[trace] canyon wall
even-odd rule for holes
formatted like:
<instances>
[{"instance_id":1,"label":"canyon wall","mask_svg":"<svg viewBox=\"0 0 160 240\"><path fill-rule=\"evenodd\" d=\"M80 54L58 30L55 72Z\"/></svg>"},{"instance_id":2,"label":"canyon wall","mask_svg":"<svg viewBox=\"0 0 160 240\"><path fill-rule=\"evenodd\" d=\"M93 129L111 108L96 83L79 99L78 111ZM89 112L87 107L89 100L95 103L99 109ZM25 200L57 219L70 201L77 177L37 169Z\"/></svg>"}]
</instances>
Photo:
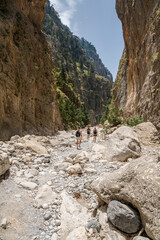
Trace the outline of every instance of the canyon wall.
<instances>
[{"instance_id":1,"label":"canyon wall","mask_svg":"<svg viewBox=\"0 0 160 240\"><path fill-rule=\"evenodd\" d=\"M15 134L23 135L24 133L37 134L41 134L45 135L52 134L58 129L61 124L61 120L56 99L56 85L52 73L52 69L54 68L50 50L44 36L41 32L41 25L44 18L44 8L45 0L34 0L30 1L26 0L1 0L0 7L0 139L6 139Z\"/></svg>"},{"instance_id":2,"label":"canyon wall","mask_svg":"<svg viewBox=\"0 0 160 240\"><path fill-rule=\"evenodd\" d=\"M118 16L122 23L125 44L125 48L120 63L116 80L113 87L113 104L117 107L122 109L125 117L128 117L132 115L136 115L152 122L160 129L159 117L160 119L160 27L160 0L122 0L116 0L116 8Z\"/></svg>"}]
</instances>

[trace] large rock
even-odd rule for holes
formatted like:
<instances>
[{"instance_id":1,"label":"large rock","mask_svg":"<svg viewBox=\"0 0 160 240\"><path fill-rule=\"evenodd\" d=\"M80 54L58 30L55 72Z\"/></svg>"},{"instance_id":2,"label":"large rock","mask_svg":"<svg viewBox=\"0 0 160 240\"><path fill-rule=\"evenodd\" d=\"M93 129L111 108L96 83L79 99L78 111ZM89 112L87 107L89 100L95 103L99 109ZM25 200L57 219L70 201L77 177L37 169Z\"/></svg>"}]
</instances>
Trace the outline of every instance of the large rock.
<instances>
[{"instance_id":1,"label":"large rock","mask_svg":"<svg viewBox=\"0 0 160 240\"><path fill-rule=\"evenodd\" d=\"M105 174L101 176L96 180L92 184L92 189L96 192L100 199L104 201L108 204L112 200L118 200L123 202L130 203L136 208L137 208L140 214L143 226L147 234L151 239L156 240L160 240L160 223L159 219L160 213L160 206L159 202L160 190L160 165L158 161L158 155L144 156L140 158L136 159L110 174Z\"/></svg>"},{"instance_id":2,"label":"large rock","mask_svg":"<svg viewBox=\"0 0 160 240\"><path fill-rule=\"evenodd\" d=\"M0 153L0 176L4 174L5 174L6 171L9 170L10 166L9 159L7 155L8 154L2 153Z\"/></svg>"},{"instance_id":3,"label":"large rock","mask_svg":"<svg viewBox=\"0 0 160 240\"><path fill-rule=\"evenodd\" d=\"M75 199L70 196L65 192L64 191L61 195L62 199L61 212L61 226L62 236L61 240L66 240L67 236L76 228L82 227L86 226L89 219L90 215L87 211L87 208L78 203Z\"/></svg>"},{"instance_id":4,"label":"large rock","mask_svg":"<svg viewBox=\"0 0 160 240\"><path fill-rule=\"evenodd\" d=\"M53 203L56 198L57 198L57 194L53 192L51 186L45 185L44 185L40 188L39 188L36 198L35 197L36 204L38 208L43 206L45 204L49 204Z\"/></svg>"},{"instance_id":5,"label":"large rock","mask_svg":"<svg viewBox=\"0 0 160 240\"><path fill-rule=\"evenodd\" d=\"M41 154L48 154L47 149L38 142L35 140L26 140L24 146L25 148L30 150L40 155Z\"/></svg>"},{"instance_id":6,"label":"large rock","mask_svg":"<svg viewBox=\"0 0 160 240\"><path fill-rule=\"evenodd\" d=\"M126 205L121 203L122 202L117 201L113 200L115 201L111 201L108 206L107 211L108 218L112 224L120 230L126 233L136 233L139 229L140 231L141 222L138 213L133 209Z\"/></svg>"},{"instance_id":7,"label":"large rock","mask_svg":"<svg viewBox=\"0 0 160 240\"><path fill-rule=\"evenodd\" d=\"M157 133L158 132L155 126L150 122L143 122L145 123L138 124L138 125L134 127L135 132L137 133L138 137L140 140L140 142L146 145L153 140L154 137Z\"/></svg>"},{"instance_id":8,"label":"large rock","mask_svg":"<svg viewBox=\"0 0 160 240\"><path fill-rule=\"evenodd\" d=\"M140 143L137 135L132 128L125 126L123 126L119 128L111 134L109 136L107 141L105 141L104 145L106 148L104 155L104 157L111 161L116 161L114 160L121 161L125 161L129 158L135 158L140 156L141 150Z\"/></svg>"}]
</instances>

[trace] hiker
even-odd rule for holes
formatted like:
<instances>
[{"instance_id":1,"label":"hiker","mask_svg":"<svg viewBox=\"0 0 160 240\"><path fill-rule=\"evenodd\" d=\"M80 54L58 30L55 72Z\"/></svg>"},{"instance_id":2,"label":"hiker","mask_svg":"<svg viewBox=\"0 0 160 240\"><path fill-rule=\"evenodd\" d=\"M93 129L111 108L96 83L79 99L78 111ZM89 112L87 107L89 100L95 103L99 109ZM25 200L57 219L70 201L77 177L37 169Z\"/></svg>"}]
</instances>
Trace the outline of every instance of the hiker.
<instances>
[{"instance_id":1,"label":"hiker","mask_svg":"<svg viewBox=\"0 0 160 240\"><path fill-rule=\"evenodd\" d=\"M93 132L93 141L96 142L96 139L98 132L96 128L97 127L94 127Z\"/></svg>"},{"instance_id":2,"label":"hiker","mask_svg":"<svg viewBox=\"0 0 160 240\"><path fill-rule=\"evenodd\" d=\"M77 150L79 146L80 147L81 142L82 138L82 133L80 129L80 127L78 127L76 132L77 144Z\"/></svg>"},{"instance_id":3,"label":"hiker","mask_svg":"<svg viewBox=\"0 0 160 240\"><path fill-rule=\"evenodd\" d=\"M87 133L87 139L89 139L91 131L91 129L89 125L88 124Z\"/></svg>"}]
</instances>

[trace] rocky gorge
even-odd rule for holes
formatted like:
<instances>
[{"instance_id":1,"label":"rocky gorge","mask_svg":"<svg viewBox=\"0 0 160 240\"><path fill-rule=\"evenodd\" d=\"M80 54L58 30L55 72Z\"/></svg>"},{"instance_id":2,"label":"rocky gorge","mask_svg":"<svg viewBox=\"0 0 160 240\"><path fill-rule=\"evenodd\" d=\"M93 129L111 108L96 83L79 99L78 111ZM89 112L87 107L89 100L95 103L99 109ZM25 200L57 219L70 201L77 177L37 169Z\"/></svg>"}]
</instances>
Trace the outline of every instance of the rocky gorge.
<instances>
[{"instance_id":1,"label":"rocky gorge","mask_svg":"<svg viewBox=\"0 0 160 240\"><path fill-rule=\"evenodd\" d=\"M157 130L150 122L140 124L135 127L122 126L112 130L115 132L106 135L101 127L98 128L99 135L96 143L92 141L92 136L88 141L84 129L83 132L83 140L80 151L76 149L75 138L75 131L61 131L55 136L41 136L27 135L23 137L16 135L11 138L10 141L0 142L0 171L1 175L0 190L0 238L3 240L36 240L96 240L101 239L110 240L150 240L160 240L160 224L159 220L160 212L159 198L160 188L160 177L159 173L160 167L159 161L160 155L159 141Z\"/></svg>"},{"instance_id":2,"label":"rocky gorge","mask_svg":"<svg viewBox=\"0 0 160 240\"><path fill-rule=\"evenodd\" d=\"M127 118L134 115L141 117L146 121L133 127L126 126L124 121L116 127L111 126L107 120L103 125L97 125L98 133L97 141L93 142L93 135L87 140L86 129L82 129L82 141L81 148L77 150L74 126L79 124L77 119L81 118L88 121L86 111L77 112L85 103L93 124L97 124L110 96L112 84L112 76L107 68L102 63L93 45L82 39L78 39L63 25L52 7L46 8L46 21L43 29L46 35L41 30L44 14L45 0L1 0L0 5L0 168L0 240L160 240L160 151L159 118L160 114L159 97L159 37L160 1L129 0L116 0L116 8L123 27L125 46L116 81L113 87L113 106L123 110L123 115ZM72 129L66 130L68 121ZM92 59L96 64L96 69L93 68ZM73 116L66 114L70 111L71 115L75 111ZM95 116L96 109L100 114ZM84 48L79 47L79 41ZM52 49L46 41L50 42Z\"/></svg>"}]
</instances>

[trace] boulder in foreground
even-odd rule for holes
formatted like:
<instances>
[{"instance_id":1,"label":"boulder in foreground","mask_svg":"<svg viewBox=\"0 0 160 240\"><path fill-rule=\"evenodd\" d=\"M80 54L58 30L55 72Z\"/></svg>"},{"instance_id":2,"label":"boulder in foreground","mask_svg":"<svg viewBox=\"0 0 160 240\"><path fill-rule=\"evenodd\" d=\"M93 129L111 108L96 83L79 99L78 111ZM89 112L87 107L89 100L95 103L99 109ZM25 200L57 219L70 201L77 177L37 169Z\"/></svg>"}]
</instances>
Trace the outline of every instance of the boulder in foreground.
<instances>
[{"instance_id":1,"label":"boulder in foreground","mask_svg":"<svg viewBox=\"0 0 160 240\"><path fill-rule=\"evenodd\" d=\"M112 200L118 200L124 202L129 203L136 208L139 212L141 217L142 223L146 233L151 239L155 240L159 240L160 234L160 220L159 222L160 210L159 198L160 194L160 165L158 161L158 155L144 156L140 158L136 159L117 170L112 173L101 176L96 180L92 182L92 188L99 198L108 204Z\"/></svg>"},{"instance_id":2,"label":"boulder in foreground","mask_svg":"<svg viewBox=\"0 0 160 240\"><path fill-rule=\"evenodd\" d=\"M109 135L107 142L106 140L104 146L105 146L104 157L110 161L123 161L121 162L127 161L128 158L135 158L140 157L141 152L141 148L138 136L135 132L134 129L126 126L122 126Z\"/></svg>"}]
</instances>

